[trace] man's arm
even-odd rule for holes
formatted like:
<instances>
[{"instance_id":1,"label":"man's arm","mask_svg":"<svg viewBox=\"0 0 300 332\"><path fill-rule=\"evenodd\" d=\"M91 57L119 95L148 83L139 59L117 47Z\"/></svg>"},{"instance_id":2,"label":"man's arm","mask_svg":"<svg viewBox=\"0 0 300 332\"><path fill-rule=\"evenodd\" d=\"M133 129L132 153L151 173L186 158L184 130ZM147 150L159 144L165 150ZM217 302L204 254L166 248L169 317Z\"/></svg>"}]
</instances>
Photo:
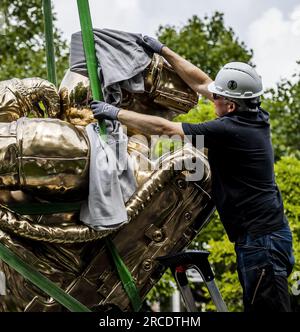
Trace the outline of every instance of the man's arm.
<instances>
[{"instance_id":1,"label":"man's arm","mask_svg":"<svg viewBox=\"0 0 300 332\"><path fill-rule=\"evenodd\" d=\"M211 100L213 100L212 95L208 90L207 85L212 82L212 79L200 69L164 45L161 50L161 54L171 65L180 77L196 92L206 97Z\"/></svg>"},{"instance_id":2,"label":"man's arm","mask_svg":"<svg viewBox=\"0 0 300 332\"><path fill-rule=\"evenodd\" d=\"M183 58L156 39L145 35L140 43L147 51L156 53L160 54L170 63L173 68L177 73L195 92L199 93L204 96L213 101L212 94L208 90L208 84L212 82L212 79L200 69L188 61Z\"/></svg>"},{"instance_id":3,"label":"man's arm","mask_svg":"<svg viewBox=\"0 0 300 332\"><path fill-rule=\"evenodd\" d=\"M146 115L131 111L122 109L101 101L93 101L91 104L91 108L95 119L102 120L106 119L115 120L119 120L123 124L129 127L137 129L141 132L151 135L167 135L169 136L178 135L183 138L184 134L181 123L172 122L168 120L156 116Z\"/></svg>"},{"instance_id":4,"label":"man's arm","mask_svg":"<svg viewBox=\"0 0 300 332\"><path fill-rule=\"evenodd\" d=\"M117 113L117 119L123 124L129 127L133 128L150 135L167 135L169 136L178 135L182 137L185 135L182 128L182 123L176 122L172 122L168 120L156 116L146 115L131 111L122 109Z\"/></svg>"}]
</instances>

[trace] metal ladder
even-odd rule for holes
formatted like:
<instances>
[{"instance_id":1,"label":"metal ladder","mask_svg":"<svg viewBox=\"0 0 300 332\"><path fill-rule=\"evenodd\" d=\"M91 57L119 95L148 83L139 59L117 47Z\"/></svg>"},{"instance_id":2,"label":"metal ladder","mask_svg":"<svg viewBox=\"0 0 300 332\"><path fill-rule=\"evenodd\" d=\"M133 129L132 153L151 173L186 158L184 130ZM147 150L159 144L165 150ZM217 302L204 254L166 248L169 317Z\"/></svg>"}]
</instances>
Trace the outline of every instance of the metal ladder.
<instances>
[{"instance_id":1,"label":"metal ladder","mask_svg":"<svg viewBox=\"0 0 300 332\"><path fill-rule=\"evenodd\" d=\"M198 310L196 307L194 298L191 290L188 284L188 279L186 273L187 269L193 268L199 272L210 294L212 300L216 307L218 312L228 312L227 307L214 280L214 274L208 261L209 251L190 250L156 258L161 264L168 268L170 268L182 297L188 312L197 312Z\"/></svg>"}]
</instances>

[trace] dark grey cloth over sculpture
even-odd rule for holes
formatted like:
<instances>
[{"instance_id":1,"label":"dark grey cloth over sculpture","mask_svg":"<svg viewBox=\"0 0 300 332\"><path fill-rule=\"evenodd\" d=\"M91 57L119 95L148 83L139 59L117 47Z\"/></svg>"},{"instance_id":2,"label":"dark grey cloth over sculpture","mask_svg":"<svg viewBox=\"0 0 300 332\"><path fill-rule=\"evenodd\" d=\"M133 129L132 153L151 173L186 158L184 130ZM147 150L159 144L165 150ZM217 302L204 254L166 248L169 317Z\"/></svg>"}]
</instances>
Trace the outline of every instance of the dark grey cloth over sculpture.
<instances>
[{"instance_id":1,"label":"dark grey cloth over sculpture","mask_svg":"<svg viewBox=\"0 0 300 332\"><path fill-rule=\"evenodd\" d=\"M122 93L121 89L136 93L140 93L144 92L144 85L143 70L151 63L151 58L138 43L142 38L142 34L135 34L116 30L106 29L94 29L94 35L96 54L99 63L98 74L101 82L104 100L109 103L118 106L122 100ZM71 40L70 70L88 77L86 62L83 49L81 31L73 34Z\"/></svg>"},{"instance_id":2,"label":"dark grey cloth over sculpture","mask_svg":"<svg viewBox=\"0 0 300 332\"><path fill-rule=\"evenodd\" d=\"M86 127L86 131L91 145L90 168L89 173L90 182L89 183L89 193L88 200L82 205L79 219L89 226L97 230L101 230L118 226L127 221L127 211L125 207L125 203L132 195L136 189L136 182L133 170L132 161L127 151L127 144L128 140L119 121L105 120L107 131L107 138L106 142L100 137L98 124L91 124Z\"/></svg>"}]
</instances>

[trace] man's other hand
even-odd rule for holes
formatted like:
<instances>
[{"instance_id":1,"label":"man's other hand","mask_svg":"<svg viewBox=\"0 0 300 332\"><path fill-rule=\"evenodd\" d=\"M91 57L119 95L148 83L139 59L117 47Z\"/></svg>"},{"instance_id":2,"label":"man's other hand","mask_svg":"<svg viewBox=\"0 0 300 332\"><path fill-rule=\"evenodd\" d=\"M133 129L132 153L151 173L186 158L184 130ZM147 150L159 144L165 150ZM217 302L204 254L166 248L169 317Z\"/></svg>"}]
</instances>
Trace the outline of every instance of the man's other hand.
<instances>
[{"instance_id":1,"label":"man's other hand","mask_svg":"<svg viewBox=\"0 0 300 332\"><path fill-rule=\"evenodd\" d=\"M154 38L150 37L146 35L143 38L140 42L140 44L145 50L150 52L151 53L156 53L161 54L162 50L162 49L165 45L161 43L161 42Z\"/></svg>"},{"instance_id":2,"label":"man's other hand","mask_svg":"<svg viewBox=\"0 0 300 332\"><path fill-rule=\"evenodd\" d=\"M120 110L120 109L114 106L104 102L100 101L92 101L90 105L95 119L100 120L108 119L111 120L115 120L119 119L117 117Z\"/></svg>"}]
</instances>

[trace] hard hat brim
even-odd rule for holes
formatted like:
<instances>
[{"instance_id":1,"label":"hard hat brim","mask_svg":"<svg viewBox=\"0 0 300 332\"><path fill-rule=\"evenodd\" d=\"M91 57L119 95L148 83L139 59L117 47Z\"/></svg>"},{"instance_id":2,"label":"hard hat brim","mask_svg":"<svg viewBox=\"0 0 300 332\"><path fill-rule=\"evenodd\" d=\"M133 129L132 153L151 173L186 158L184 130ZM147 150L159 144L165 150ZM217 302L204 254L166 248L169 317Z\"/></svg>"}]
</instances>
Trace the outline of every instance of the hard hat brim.
<instances>
[{"instance_id":1,"label":"hard hat brim","mask_svg":"<svg viewBox=\"0 0 300 332\"><path fill-rule=\"evenodd\" d=\"M253 94L250 96L246 96L242 94L236 93L229 93L220 88L216 87L215 82L216 81L212 81L207 87L209 92L214 93L221 96L229 98L242 99L250 99L255 98L263 94L263 91L261 91L255 94Z\"/></svg>"}]
</instances>

